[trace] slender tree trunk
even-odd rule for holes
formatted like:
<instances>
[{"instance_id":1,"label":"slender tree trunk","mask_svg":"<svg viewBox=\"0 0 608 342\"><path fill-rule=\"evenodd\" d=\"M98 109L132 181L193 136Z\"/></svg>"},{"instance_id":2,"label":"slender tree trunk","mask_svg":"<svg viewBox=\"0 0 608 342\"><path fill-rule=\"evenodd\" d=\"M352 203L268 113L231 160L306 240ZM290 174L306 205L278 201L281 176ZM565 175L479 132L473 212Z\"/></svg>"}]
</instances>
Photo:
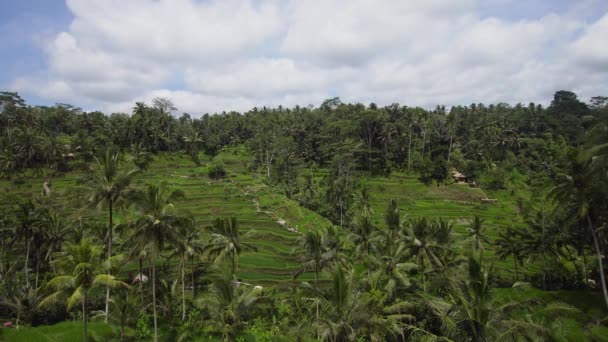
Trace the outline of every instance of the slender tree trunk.
<instances>
[{"instance_id":1,"label":"slender tree trunk","mask_svg":"<svg viewBox=\"0 0 608 342\"><path fill-rule=\"evenodd\" d=\"M408 171L410 170L411 166L411 156L412 138L412 125L410 122L409 136L408 153Z\"/></svg>"},{"instance_id":2,"label":"slender tree trunk","mask_svg":"<svg viewBox=\"0 0 608 342\"><path fill-rule=\"evenodd\" d=\"M83 314L83 318L84 332L83 341L86 342L88 341L88 330L87 303L87 299L86 294L84 295L82 306Z\"/></svg>"},{"instance_id":3,"label":"slender tree trunk","mask_svg":"<svg viewBox=\"0 0 608 342\"><path fill-rule=\"evenodd\" d=\"M191 273L192 289L192 293L194 299L195 293L195 267L194 258L192 258L191 267Z\"/></svg>"},{"instance_id":4,"label":"slender tree trunk","mask_svg":"<svg viewBox=\"0 0 608 342\"><path fill-rule=\"evenodd\" d=\"M182 255L181 257L180 264L181 272L182 292L182 321L185 321L186 317L185 296L185 259Z\"/></svg>"},{"instance_id":5,"label":"slender tree trunk","mask_svg":"<svg viewBox=\"0 0 608 342\"><path fill-rule=\"evenodd\" d=\"M112 198L109 198L109 216L108 239L108 258L109 260L112 256L113 222L113 202ZM105 313L104 322L108 323L109 312L110 290L108 286L106 289ZM111 274L111 270L107 273Z\"/></svg>"},{"instance_id":6,"label":"slender tree trunk","mask_svg":"<svg viewBox=\"0 0 608 342\"><path fill-rule=\"evenodd\" d=\"M144 278L143 269L143 261L141 257L139 259L139 275L140 293L141 299L142 311L145 311L144 295L143 286L143 276Z\"/></svg>"},{"instance_id":7,"label":"slender tree trunk","mask_svg":"<svg viewBox=\"0 0 608 342\"><path fill-rule=\"evenodd\" d=\"M513 254L514 263L515 271L515 282L519 281L518 280L518 272L517 263L517 259L515 254Z\"/></svg>"},{"instance_id":8,"label":"slender tree trunk","mask_svg":"<svg viewBox=\"0 0 608 342\"><path fill-rule=\"evenodd\" d=\"M28 269L29 259L30 249L31 239L28 239L26 249L26 254L24 272L25 270L26 283L26 287L30 288L29 287L30 283L29 282L29 276Z\"/></svg>"},{"instance_id":9,"label":"slender tree trunk","mask_svg":"<svg viewBox=\"0 0 608 342\"><path fill-rule=\"evenodd\" d=\"M606 286L605 277L602 259L602 255L598 240L595 231L594 231L590 217L587 214L587 220L589 225L589 229L592 235L594 245L597 255L599 267L600 279L604 299L607 309L608 307L608 292Z\"/></svg>"},{"instance_id":10,"label":"slender tree trunk","mask_svg":"<svg viewBox=\"0 0 608 342\"><path fill-rule=\"evenodd\" d=\"M2 237L2 240L0 242L0 281L1 279L4 284L4 273L3 260L4 244L4 240Z\"/></svg>"},{"instance_id":11,"label":"slender tree trunk","mask_svg":"<svg viewBox=\"0 0 608 342\"><path fill-rule=\"evenodd\" d=\"M38 288L39 274L39 265L40 263L38 255L36 258L36 266L35 283L35 288Z\"/></svg>"},{"instance_id":12,"label":"slender tree trunk","mask_svg":"<svg viewBox=\"0 0 608 342\"><path fill-rule=\"evenodd\" d=\"M156 285L155 287L156 279L156 271L155 260L153 260L152 265L152 284L153 306L153 310L154 332L154 342L158 342L157 325L157 318L156 297Z\"/></svg>"},{"instance_id":13,"label":"slender tree trunk","mask_svg":"<svg viewBox=\"0 0 608 342\"><path fill-rule=\"evenodd\" d=\"M586 254L584 248L582 250L583 265L583 269L586 288L589 289L589 283L587 265Z\"/></svg>"}]
</instances>

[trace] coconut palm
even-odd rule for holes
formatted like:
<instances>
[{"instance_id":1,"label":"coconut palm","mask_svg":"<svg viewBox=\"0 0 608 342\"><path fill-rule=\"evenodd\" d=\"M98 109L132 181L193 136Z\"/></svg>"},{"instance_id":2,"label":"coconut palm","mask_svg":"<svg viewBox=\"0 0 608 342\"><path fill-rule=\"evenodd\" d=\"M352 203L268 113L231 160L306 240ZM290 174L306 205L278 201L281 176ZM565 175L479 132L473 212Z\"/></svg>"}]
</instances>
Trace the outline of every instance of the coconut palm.
<instances>
[{"instance_id":1,"label":"coconut palm","mask_svg":"<svg viewBox=\"0 0 608 342\"><path fill-rule=\"evenodd\" d=\"M16 232L15 239L23 239L24 245L26 249L25 253L24 270L26 283L26 287L30 286L29 277L29 262L32 242L35 234L37 234L39 217L39 211L34 203L31 199L17 204L15 215L18 223Z\"/></svg>"},{"instance_id":2,"label":"coconut palm","mask_svg":"<svg viewBox=\"0 0 608 342\"><path fill-rule=\"evenodd\" d=\"M499 235L495 242L497 255L502 261L513 256L513 260L515 272L515 278L514 282L518 282L518 264L522 265L526 246L523 241L523 238L520 233L511 227L510 227L505 231L499 232Z\"/></svg>"},{"instance_id":3,"label":"coconut palm","mask_svg":"<svg viewBox=\"0 0 608 342\"><path fill-rule=\"evenodd\" d=\"M325 268L328 263L325 254L325 247L323 243L323 234L319 231L311 231L309 230L298 239L300 247L303 249L302 260L302 267L295 275L296 279L300 275L310 270L314 271L314 287L316 291L318 288L318 280L319 272Z\"/></svg>"},{"instance_id":4,"label":"coconut palm","mask_svg":"<svg viewBox=\"0 0 608 342\"><path fill-rule=\"evenodd\" d=\"M6 307L16 320L16 326L19 327L20 323L23 322L31 324L34 317L41 310L39 306L41 298L37 290L31 287L26 288L19 288L15 293L11 293L10 296L4 296L0 301L0 305Z\"/></svg>"},{"instance_id":5,"label":"coconut palm","mask_svg":"<svg viewBox=\"0 0 608 342\"><path fill-rule=\"evenodd\" d=\"M67 310L71 310L77 305L81 304L84 326L84 341L88 341L88 309L89 301L94 294L94 290L103 287L115 288L120 287L128 288L127 284L116 279L112 275L101 273L100 265L102 261L102 257L103 251L101 246L93 245L88 239L83 239L77 244L67 243L58 255L56 261L58 268L64 274L55 277L48 282L46 286L51 289L57 290L42 300L39 305L42 309L56 304L66 296L65 302L67 306Z\"/></svg>"},{"instance_id":6,"label":"coconut palm","mask_svg":"<svg viewBox=\"0 0 608 342\"><path fill-rule=\"evenodd\" d=\"M444 268L448 260L447 256L453 252L451 246L453 239L452 231L453 225L444 219L430 220L423 218L409 220L403 229L403 235L411 254L415 259L422 276L423 289L426 290L425 275Z\"/></svg>"},{"instance_id":7,"label":"coconut palm","mask_svg":"<svg viewBox=\"0 0 608 342\"><path fill-rule=\"evenodd\" d=\"M208 226L207 229L211 234L211 239L205 249L206 253L214 258L215 262L222 261L228 258L231 263L231 270L234 273L238 267L238 258L241 252L245 250L258 250L253 244L242 241L255 233L251 230L244 234L240 234L238 223L236 217L229 218L219 218L214 221L212 225Z\"/></svg>"},{"instance_id":8,"label":"coconut palm","mask_svg":"<svg viewBox=\"0 0 608 342\"><path fill-rule=\"evenodd\" d=\"M363 216L358 216L354 223L353 232L349 236L350 240L355 244L354 254L360 257L370 255L378 246L379 241L376 237L379 229L373 225L369 217Z\"/></svg>"},{"instance_id":9,"label":"coconut palm","mask_svg":"<svg viewBox=\"0 0 608 342\"><path fill-rule=\"evenodd\" d=\"M50 263L55 273L55 264L53 263L52 256L55 252L59 251L66 240L70 232L62 216L59 212L52 210L45 210L41 216L41 225L43 229L42 231L46 247L46 252L45 259Z\"/></svg>"},{"instance_id":10,"label":"coconut palm","mask_svg":"<svg viewBox=\"0 0 608 342\"><path fill-rule=\"evenodd\" d=\"M148 184L144 190L135 194L134 199L135 204L140 214L138 218L130 224L133 229L127 240L129 240L135 250L140 251L146 251L146 255L150 259L152 268L152 293L154 328L154 342L158 341L157 307L156 288L156 265L157 261L167 244L173 244L179 240L180 232L180 227L187 223L188 219L180 215L175 206L175 202L184 196L182 191L169 189L166 182L162 182L157 185L153 184Z\"/></svg>"},{"instance_id":11,"label":"coconut palm","mask_svg":"<svg viewBox=\"0 0 608 342\"><path fill-rule=\"evenodd\" d=\"M91 169L87 181L88 200L89 205L98 207L103 205L108 208L107 249L107 258L112 257L113 237L113 231L114 227L113 218L113 212L115 204L124 197L134 176L140 171L136 168L125 170L120 167L120 153L108 148L104 153L102 158L95 158L96 163L95 167ZM106 317L106 322L109 309L110 292L107 288L106 295L106 305L105 309Z\"/></svg>"},{"instance_id":12,"label":"coconut palm","mask_svg":"<svg viewBox=\"0 0 608 342\"><path fill-rule=\"evenodd\" d=\"M565 209L568 213L582 221L586 221L589 234L591 235L598 262L601 286L606 307L608 308L608 291L605 278L602 257L602 252L594 223L601 210L595 205L603 200L597 196L602 196L601 192L596 191L598 186L597 177L593 177L594 170L592 166L592 160L582 160L573 155L570 160L571 170L567 173L560 174L557 185L551 190L550 197L554 202L559 204L558 208Z\"/></svg>"},{"instance_id":13,"label":"coconut palm","mask_svg":"<svg viewBox=\"0 0 608 342\"><path fill-rule=\"evenodd\" d=\"M206 309L210 317L209 324L221 332L225 341L232 341L240 330L244 327L250 312L255 306L263 291L263 289L259 286L252 287L238 282L231 270L217 270L212 277L212 282L206 294L196 302L199 307Z\"/></svg>"},{"instance_id":14,"label":"coconut palm","mask_svg":"<svg viewBox=\"0 0 608 342\"><path fill-rule=\"evenodd\" d=\"M407 247L404 243L399 243L396 248L386 250L383 254L370 257L371 262L370 263L374 273L378 274L385 278L385 285L383 290L392 298L400 288L406 288L411 285L409 277L409 274L418 268L417 264L410 262L411 256Z\"/></svg>"},{"instance_id":15,"label":"coconut palm","mask_svg":"<svg viewBox=\"0 0 608 342\"><path fill-rule=\"evenodd\" d=\"M120 342L125 341L126 336L125 329L128 326L134 324L137 318L140 313L140 309L137 302L136 297L130 289L122 288L116 291L111 301L110 320L120 328Z\"/></svg>"},{"instance_id":16,"label":"coconut palm","mask_svg":"<svg viewBox=\"0 0 608 342\"><path fill-rule=\"evenodd\" d=\"M510 316L511 312L518 308L525 308L528 303L510 302L501 305L494 300L491 286L493 271L493 266L486 267L482 264L480 256L470 255L466 265L467 269L460 272L467 275L463 277L454 273L446 287L446 297L434 297L427 294L421 294L423 302L441 323L440 334L454 341L472 341L477 342L496 341L545 340L550 337L551 333L547 328L533 322L517 320ZM554 303L542 310L549 316L557 316L567 314L574 314L579 311L562 303Z\"/></svg>"},{"instance_id":17,"label":"coconut palm","mask_svg":"<svg viewBox=\"0 0 608 342\"><path fill-rule=\"evenodd\" d=\"M470 223L467 229L467 235L468 239L473 245L476 250L483 249L483 243L490 243L486 234L486 230L483 224L485 220L480 218L479 216L475 215L473 219Z\"/></svg>"},{"instance_id":18,"label":"coconut palm","mask_svg":"<svg viewBox=\"0 0 608 342\"><path fill-rule=\"evenodd\" d=\"M321 305L321 314L318 320L320 335L324 340L333 341L355 341L359 337L363 337L367 340L384 340L388 335L394 338L400 334L402 327L398 319L399 315L394 315L389 311L395 311L395 307L385 310L378 306L374 306L372 297L369 292L362 291L362 283L354 271L345 271L339 266L332 276L331 287L320 295Z\"/></svg>"},{"instance_id":19,"label":"coconut palm","mask_svg":"<svg viewBox=\"0 0 608 342\"><path fill-rule=\"evenodd\" d=\"M178 257L180 261L179 265L181 277L182 307L182 321L186 319L185 288L185 271L187 258L199 255L203 252L204 246L199 237L198 227L194 219L190 219L184 222L186 223L181 228L181 233L177 241L174 242L172 255Z\"/></svg>"}]
</instances>

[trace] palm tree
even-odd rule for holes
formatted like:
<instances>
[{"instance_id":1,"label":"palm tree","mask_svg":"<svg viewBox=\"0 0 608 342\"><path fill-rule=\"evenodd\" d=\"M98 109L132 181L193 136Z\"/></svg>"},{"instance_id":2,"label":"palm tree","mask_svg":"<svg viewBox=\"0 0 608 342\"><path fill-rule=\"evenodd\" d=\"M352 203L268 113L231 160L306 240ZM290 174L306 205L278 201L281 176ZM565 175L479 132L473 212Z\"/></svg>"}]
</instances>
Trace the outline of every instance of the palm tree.
<instances>
[{"instance_id":1,"label":"palm tree","mask_svg":"<svg viewBox=\"0 0 608 342\"><path fill-rule=\"evenodd\" d=\"M110 320L114 323L119 326L120 332L120 342L124 341L126 337L125 328L130 325L134 324L140 312L140 311L134 296L130 289L123 289L116 291L111 301Z\"/></svg>"},{"instance_id":2,"label":"palm tree","mask_svg":"<svg viewBox=\"0 0 608 342\"><path fill-rule=\"evenodd\" d=\"M400 315L394 315L390 312L395 310L394 307L387 310L375 305L369 292L362 291L362 284L354 271L345 271L339 266L332 276L331 288L319 295L321 299L322 313L318 321L321 337L326 340L333 341L354 341L358 337L363 337L367 340L384 340L389 336L395 338L401 334L402 327L399 321Z\"/></svg>"},{"instance_id":3,"label":"palm tree","mask_svg":"<svg viewBox=\"0 0 608 342\"><path fill-rule=\"evenodd\" d=\"M423 289L426 291L425 273L433 272L438 269L444 269L447 259L448 254L453 252L451 246L453 239L452 233L453 225L447 221L442 219L431 221L423 217L418 219L412 219L405 225L403 235L410 250L410 253L415 256L416 262L422 274Z\"/></svg>"},{"instance_id":4,"label":"palm tree","mask_svg":"<svg viewBox=\"0 0 608 342\"><path fill-rule=\"evenodd\" d=\"M378 232L378 228L373 225L370 218L365 216L360 216L355 220L353 232L349 236L350 240L354 243L355 247L354 254L360 257L363 256L369 256L377 247L378 242L376 238L375 238Z\"/></svg>"},{"instance_id":5,"label":"palm tree","mask_svg":"<svg viewBox=\"0 0 608 342\"><path fill-rule=\"evenodd\" d=\"M10 296L5 296L0 300L0 304L8 309L16 318L16 326L19 327L20 322L32 323L32 321L36 313L40 311L39 304L41 299L37 290L31 287L26 288L21 288L17 289L16 293L11 293Z\"/></svg>"},{"instance_id":6,"label":"palm tree","mask_svg":"<svg viewBox=\"0 0 608 342\"><path fill-rule=\"evenodd\" d=\"M589 232L592 238L598 262L600 277L600 281L606 306L608 309L608 292L604 272L602 257L602 252L594 224L594 220L598 215L595 210L602 211L594 206L603 200L596 196L602 196L601 192L597 191L597 177L594 177L594 170L592 166L592 160L582 160L573 155L570 162L571 169L570 172L561 174L558 181L558 185L551 190L550 197L554 202L559 204L558 208L563 208L574 217L582 221L586 221ZM584 155L582 152L578 155Z\"/></svg>"},{"instance_id":7,"label":"palm tree","mask_svg":"<svg viewBox=\"0 0 608 342\"><path fill-rule=\"evenodd\" d=\"M88 201L90 205L95 206L105 205L108 209L107 250L107 258L112 257L113 234L113 211L115 203L124 197L134 176L140 171L136 168L128 170L124 170L120 168L120 153L111 149L107 149L101 159L96 159L96 166L90 172L88 182L88 186L89 196ZM106 291L106 304L105 308L106 318L106 323L109 309L110 291L108 287Z\"/></svg>"},{"instance_id":8,"label":"palm tree","mask_svg":"<svg viewBox=\"0 0 608 342\"><path fill-rule=\"evenodd\" d=\"M162 182L157 185L148 184L144 191L137 193L134 197L134 201L141 215L130 225L134 228L128 239L133 246L134 250L143 251L147 251L147 256L151 259L152 271L152 292L154 327L154 342L158 341L157 324L156 274L156 265L157 261L164 249L166 244L173 244L179 240L180 232L180 228L186 223L188 219L182 216L177 212L174 202L184 196L182 191L178 190L171 191L167 186L167 182Z\"/></svg>"},{"instance_id":9,"label":"palm tree","mask_svg":"<svg viewBox=\"0 0 608 342\"><path fill-rule=\"evenodd\" d=\"M319 231L311 231L309 230L298 239L300 247L304 250L302 257L302 268L295 274L295 278L307 271L312 270L314 271L314 287L316 291L318 288L318 276L320 271L326 267L327 263L323 241L323 234Z\"/></svg>"},{"instance_id":10,"label":"palm tree","mask_svg":"<svg viewBox=\"0 0 608 342\"><path fill-rule=\"evenodd\" d=\"M380 255L371 257L371 265L374 270L374 274L382 275L386 280L386 284L383 290L392 297L396 294L398 289L410 286L409 273L410 273L418 268L417 264L409 262L411 256L407 247L404 243L399 243L396 248L391 248Z\"/></svg>"},{"instance_id":11,"label":"palm tree","mask_svg":"<svg viewBox=\"0 0 608 342\"><path fill-rule=\"evenodd\" d=\"M494 300L491 286L493 271L493 266L487 267L482 265L480 256L470 255L467 264L467 269L452 273L446 286L447 296L443 297L434 297L427 294L421 294L424 303L441 323L441 335L456 341L472 341L477 342L494 341L545 340L550 336L551 332L541 325L528 321L521 321L510 317L510 312L521 307L525 307L524 303L510 302L500 305ZM564 314L573 314L579 311L567 305L555 302L543 310L546 314L556 316ZM456 275L465 273L464 277Z\"/></svg>"},{"instance_id":12,"label":"palm tree","mask_svg":"<svg viewBox=\"0 0 608 342\"><path fill-rule=\"evenodd\" d=\"M24 271L26 283L26 287L29 287L29 261L31 245L34 236L38 227L39 215L39 211L33 201L29 200L25 201L18 204L15 212L18 223L17 230L14 238L22 238L26 249L24 265Z\"/></svg>"},{"instance_id":13,"label":"palm tree","mask_svg":"<svg viewBox=\"0 0 608 342\"><path fill-rule=\"evenodd\" d=\"M467 229L467 235L469 239L472 243L475 249L478 250L483 249L482 243L489 243L489 241L485 231L486 230L483 224L485 220L480 218L479 216L475 215L468 228Z\"/></svg>"},{"instance_id":14,"label":"palm tree","mask_svg":"<svg viewBox=\"0 0 608 342\"><path fill-rule=\"evenodd\" d=\"M94 290L100 287L112 287L110 288L123 287L128 288L128 285L116 279L111 275L101 273L99 266L103 258L101 258L103 251L101 246L93 245L88 239L83 239L80 243L76 244L69 243L65 245L63 251L59 255L56 261L58 268L65 273L55 277L47 283L47 287L57 290L40 302L39 307L44 308L56 304L62 298L67 295L67 310L71 310L76 305L81 304L84 326L84 341L88 341L88 301L92 296Z\"/></svg>"},{"instance_id":15,"label":"palm tree","mask_svg":"<svg viewBox=\"0 0 608 342\"><path fill-rule=\"evenodd\" d=\"M253 244L242 241L253 234L253 230L241 235L239 231L238 222L235 216L230 218L219 218L214 221L212 225L207 227L207 229L212 235L210 242L206 247L206 252L215 259L216 262L226 260L224 259L229 258L231 265L231 269L234 274L238 266L238 257L243 250L258 250Z\"/></svg>"},{"instance_id":16,"label":"palm tree","mask_svg":"<svg viewBox=\"0 0 608 342\"><path fill-rule=\"evenodd\" d=\"M45 258L51 265L53 269L55 273L55 266L52 259L53 253L59 251L70 232L67 228L62 215L55 211L51 210L47 210L42 213L41 224L43 228L43 234L46 247L46 253Z\"/></svg>"},{"instance_id":17,"label":"palm tree","mask_svg":"<svg viewBox=\"0 0 608 342\"><path fill-rule=\"evenodd\" d=\"M186 319L185 288L185 270L187 258L193 256L201 254L204 249L203 244L199 237L198 227L194 218L186 221L183 227L181 227L182 231L178 239L174 244L173 255L178 257L180 261L179 265L181 277L182 307L182 321Z\"/></svg>"},{"instance_id":18,"label":"palm tree","mask_svg":"<svg viewBox=\"0 0 608 342\"><path fill-rule=\"evenodd\" d=\"M525 246L523 241L523 237L515 230L511 226L505 231L501 231L498 238L495 242L497 249L497 254L500 259L504 260L512 256L513 258L515 273L515 278L514 282L518 282L518 264L522 264L523 260L523 255L525 251Z\"/></svg>"},{"instance_id":19,"label":"palm tree","mask_svg":"<svg viewBox=\"0 0 608 342\"><path fill-rule=\"evenodd\" d=\"M254 308L264 289L259 286L252 287L241 283L236 280L234 273L229 270L218 270L212 277L212 283L207 293L197 301L197 305L207 310L210 316L209 323L221 332L225 341L231 341L235 336L243 327L248 317L249 312Z\"/></svg>"}]
</instances>

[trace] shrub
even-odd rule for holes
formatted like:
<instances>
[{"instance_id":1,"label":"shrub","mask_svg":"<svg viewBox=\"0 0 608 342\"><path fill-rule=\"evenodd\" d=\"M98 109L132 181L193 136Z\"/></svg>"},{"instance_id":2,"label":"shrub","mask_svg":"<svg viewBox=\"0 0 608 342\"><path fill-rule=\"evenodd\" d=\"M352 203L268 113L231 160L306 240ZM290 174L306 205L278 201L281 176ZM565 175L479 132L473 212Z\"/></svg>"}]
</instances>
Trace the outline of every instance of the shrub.
<instances>
[{"instance_id":1,"label":"shrub","mask_svg":"<svg viewBox=\"0 0 608 342\"><path fill-rule=\"evenodd\" d=\"M226 172L223 163L220 161L215 161L211 163L211 164L208 168L208 174L210 178L215 179L220 179L225 177L226 176Z\"/></svg>"}]
</instances>

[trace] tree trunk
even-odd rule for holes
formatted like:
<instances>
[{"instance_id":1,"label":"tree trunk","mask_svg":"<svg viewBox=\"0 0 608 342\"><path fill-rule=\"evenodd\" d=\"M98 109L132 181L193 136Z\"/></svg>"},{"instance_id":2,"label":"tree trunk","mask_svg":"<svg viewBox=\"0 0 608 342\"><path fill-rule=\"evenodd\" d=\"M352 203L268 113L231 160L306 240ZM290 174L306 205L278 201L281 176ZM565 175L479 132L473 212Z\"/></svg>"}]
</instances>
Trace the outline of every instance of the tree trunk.
<instances>
[{"instance_id":1,"label":"tree trunk","mask_svg":"<svg viewBox=\"0 0 608 342\"><path fill-rule=\"evenodd\" d=\"M182 321L185 321L186 317L185 298L185 259L182 255L180 262L181 273L182 291Z\"/></svg>"},{"instance_id":2,"label":"tree trunk","mask_svg":"<svg viewBox=\"0 0 608 342\"><path fill-rule=\"evenodd\" d=\"M410 170L411 166L411 155L412 137L412 125L410 122L409 136L408 153L408 171Z\"/></svg>"},{"instance_id":3,"label":"tree trunk","mask_svg":"<svg viewBox=\"0 0 608 342\"><path fill-rule=\"evenodd\" d=\"M4 276L3 259L4 243L4 239L2 239L0 243L0 281L1 279L4 284Z\"/></svg>"},{"instance_id":4,"label":"tree trunk","mask_svg":"<svg viewBox=\"0 0 608 342\"><path fill-rule=\"evenodd\" d=\"M192 293L194 299L195 293L195 267L194 258L192 258L191 267L191 273L192 289Z\"/></svg>"},{"instance_id":5,"label":"tree trunk","mask_svg":"<svg viewBox=\"0 0 608 342\"><path fill-rule=\"evenodd\" d=\"M40 262L39 260L39 256L37 256L36 259L36 269L35 282L35 286L36 290L38 288L39 272L39 266Z\"/></svg>"},{"instance_id":6,"label":"tree trunk","mask_svg":"<svg viewBox=\"0 0 608 342\"><path fill-rule=\"evenodd\" d=\"M515 254L513 254L514 263L515 271L515 282L519 281L518 280L518 272L517 263L517 259Z\"/></svg>"},{"instance_id":7,"label":"tree trunk","mask_svg":"<svg viewBox=\"0 0 608 342\"><path fill-rule=\"evenodd\" d=\"M583 269L586 288L589 289L589 283L587 266L586 255L584 248L582 249L583 265Z\"/></svg>"},{"instance_id":8,"label":"tree trunk","mask_svg":"<svg viewBox=\"0 0 608 342\"><path fill-rule=\"evenodd\" d=\"M140 291L142 310L142 312L145 312L144 294L143 287L143 261L141 257L139 259L139 277Z\"/></svg>"},{"instance_id":9,"label":"tree trunk","mask_svg":"<svg viewBox=\"0 0 608 342\"><path fill-rule=\"evenodd\" d=\"M153 260L152 265L152 284L153 306L153 310L154 332L154 342L158 342L157 325L157 319L156 298L156 285L155 287L156 279L156 273L155 260Z\"/></svg>"},{"instance_id":10,"label":"tree trunk","mask_svg":"<svg viewBox=\"0 0 608 342\"><path fill-rule=\"evenodd\" d=\"M108 239L108 259L112 258L112 245L113 233L112 235L113 229L113 200L109 197L109 216ZM104 322L106 323L108 322L109 310L110 293L110 289L108 286L106 289L105 314ZM109 270L108 274L111 274L111 270Z\"/></svg>"},{"instance_id":11,"label":"tree trunk","mask_svg":"<svg viewBox=\"0 0 608 342\"><path fill-rule=\"evenodd\" d=\"M83 299L82 309L83 311L83 316L84 332L83 341L86 342L88 341L88 326L87 307L87 300L86 293Z\"/></svg>"},{"instance_id":12,"label":"tree trunk","mask_svg":"<svg viewBox=\"0 0 608 342\"><path fill-rule=\"evenodd\" d=\"M594 231L590 217L587 214L587 220L589 225L589 229L592 235L594 245L597 255L599 267L600 279L604 299L607 309L608 307L608 292L606 286L604 270L603 266L601 250L599 245L595 231Z\"/></svg>"},{"instance_id":13,"label":"tree trunk","mask_svg":"<svg viewBox=\"0 0 608 342\"><path fill-rule=\"evenodd\" d=\"M30 249L31 239L28 239L26 249L26 254L24 272L25 270L26 283L26 287L28 287L28 289L30 284L29 281L29 277L28 268Z\"/></svg>"}]
</instances>

